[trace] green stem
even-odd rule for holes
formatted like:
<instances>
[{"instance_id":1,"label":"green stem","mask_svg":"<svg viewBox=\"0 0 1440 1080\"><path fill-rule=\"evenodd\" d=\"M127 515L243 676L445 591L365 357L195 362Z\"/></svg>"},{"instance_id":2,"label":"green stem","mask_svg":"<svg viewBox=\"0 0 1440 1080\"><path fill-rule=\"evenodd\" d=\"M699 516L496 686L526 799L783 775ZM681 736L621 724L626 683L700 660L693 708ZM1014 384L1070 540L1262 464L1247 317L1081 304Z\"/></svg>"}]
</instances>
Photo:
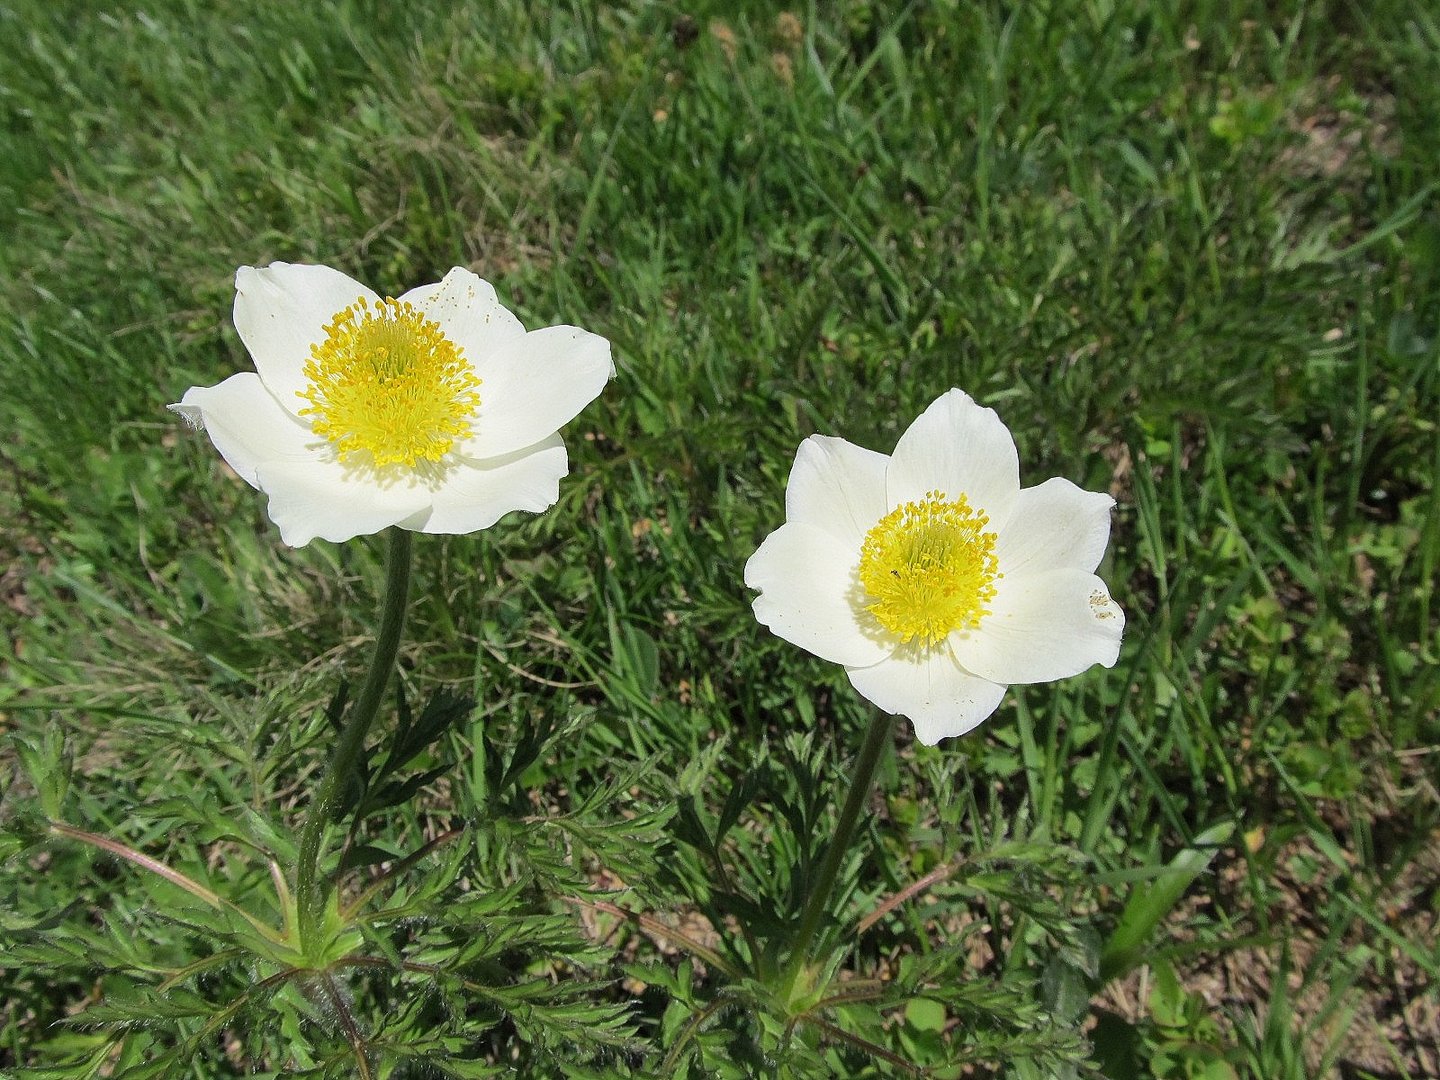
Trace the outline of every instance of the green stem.
<instances>
[{"instance_id":1,"label":"green stem","mask_svg":"<svg viewBox=\"0 0 1440 1080\"><path fill-rule=\"evenodd\" d=\"M859 816L871 793L880 757L893 731L894 718L875 708L858 756L853 767L851 782L831 841L826 850L806 901L782 982L784 1000L789 1001L800 972L808 959L809 947L825 913L841 864L848 852Z\"/></svg>"},{"instance_id":2,"label":"green stem","mask_svg":"<svg viewBox=\"0 0 1440 1080\"><path fill-rule=\"evenodd\" d=\"M323 898L317 883L321 843L326 827L335 815L346 785L352 776L395 665L408 601L412 545L410 532L393 526L388 533L385 594L381 623L361 694L353 705L302 828L296 884L296 900L303 943L318 924Z\"/></svg>"}]
</instances>

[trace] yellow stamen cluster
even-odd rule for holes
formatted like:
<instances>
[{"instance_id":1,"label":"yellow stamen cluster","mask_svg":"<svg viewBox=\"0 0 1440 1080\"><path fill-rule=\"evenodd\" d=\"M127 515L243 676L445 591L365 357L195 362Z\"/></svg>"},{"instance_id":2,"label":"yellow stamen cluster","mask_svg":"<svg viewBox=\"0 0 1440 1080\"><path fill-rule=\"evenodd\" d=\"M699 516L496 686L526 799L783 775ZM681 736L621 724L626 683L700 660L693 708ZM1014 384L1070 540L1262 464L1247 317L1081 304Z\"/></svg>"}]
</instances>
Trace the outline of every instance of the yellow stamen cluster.
<instances>
[{"instance_id":1,"label":"yellow stamen cluster","mask_svg":"<svg viewBox=\"0 0 1440 1080\"><path fill-rule=\"evenodd\" d=\"M402 465L413 468L421 461L436 462L450 451L456 439L467 437L480 400L475 390L480 384L459 347L444 334L439 325L406 302L388 298L373 306L363 297L337 314L324 329L325 339L313 347L303 373L311 384L299 394L310 404L298 414L311 420L313 431L333 443L342 462L359 458L376 467Z\"/></svg>"},{"instance_id":2,"label":"yellow stamen cluster","mask_svg":"<svg viewBox=\"0 0 1440 1080\"><path fill-rule=\"evenodd\" d=\"M906 643L918 638L923 647L933 646L957 629L974 628L989 611L986 605L996 594L995 582L1000 576L994 549L996 533L985 531L989 516L974 511L964 494L949 502L941 491L931 491L921 500L908 502L894 509L870 529L863 540L858 574L868 602L864 606L885 628Z\"/></svg>"}]
</instances>

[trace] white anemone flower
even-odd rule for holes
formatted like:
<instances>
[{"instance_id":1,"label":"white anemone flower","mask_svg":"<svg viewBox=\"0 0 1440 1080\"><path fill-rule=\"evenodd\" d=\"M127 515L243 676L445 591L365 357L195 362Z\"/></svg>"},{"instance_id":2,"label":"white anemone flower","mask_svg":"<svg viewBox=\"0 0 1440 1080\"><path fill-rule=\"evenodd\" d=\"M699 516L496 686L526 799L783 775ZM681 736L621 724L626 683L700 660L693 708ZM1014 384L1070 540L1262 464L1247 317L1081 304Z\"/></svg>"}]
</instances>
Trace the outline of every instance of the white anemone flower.
<instances>
[{"instance_id":1,"label":"white anemone flower","mask_svg":"<svg viewBox=\"0 0 1440 1080\"><path fill-rule=\"evenodd\" d=\"M511 510L542 511L554 504L569 462L559 430L595 398L615 372L607 340L570 325L528 331L498 300L493 286L461 267L396 299L386 298L331 267L277 262L263 268L243 267L236 274L235 326L258 370L234 375L214 387L191 387L172 409L206 431L225 460L243 480L268 496L268 513L288 545L301 546L318 537L338 542L393 526L428 533L467 533L487 528Z\"/></svg>"},{"instance_id":2,"label":"white anemone flower","mask_svg":"<svg viewBox=\"0 0 1440 1080\"><path fill-rule=\"evenodd\" d=\"M887 712L909 717L922 744L974 729L998 707L1007 685L1050 681L1075 675L1098 663L1111 668L1118 658L1125 617L1095 573L1108 541L1113 499L1057 477L1022 490L1014 441L996 413L957 389L940 396L903 434L890 457L833 437L813 436L800 445L786 490L786 522L766 539L745 566L745 584L761 593L753 602L757 619L780 637L842 666L858 692Z\"/></svg>"}]
</instances>

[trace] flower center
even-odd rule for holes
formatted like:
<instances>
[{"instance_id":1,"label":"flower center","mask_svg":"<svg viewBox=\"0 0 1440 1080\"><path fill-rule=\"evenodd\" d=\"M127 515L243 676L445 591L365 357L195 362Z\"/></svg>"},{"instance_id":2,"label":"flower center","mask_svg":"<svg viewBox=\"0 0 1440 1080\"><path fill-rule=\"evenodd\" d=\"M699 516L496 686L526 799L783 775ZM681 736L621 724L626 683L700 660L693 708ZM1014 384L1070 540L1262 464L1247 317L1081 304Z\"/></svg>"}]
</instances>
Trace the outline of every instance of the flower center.
<instances>
[{"instance_id":1,"label":"flower center","mask_svg":"<svg viewBox=\"0 0 1440 1080\"><path fill-rule=\"evenodd\" d=\"M342 311L325 327L326 339L313 347L303 372L311 385L299 394L310 404L298 414L311 420L313 431L331 442L343 462L366 454L376 468L399 464L412 468L421 460L436 462L451 449L456 439L468 436L480 399L474 388L481 384L458 348L435 323L406 302L388 298L373 307L363 297Z\"/></svg>"},{"instance_id":2,"label":"flower center","mask_svg":"<svg viewBox=\"0 0 1440 1080\"><path fill-rule=\"evenodd\" d=\"M906 643L918 638L923 646L933 646L955 630L975 627L990 610L985 606L996 594L995 582L1000 576L994 549L996 533L985 531L989 516L973 510L964 494L949 502L940 491L931 491L921 500L908 502L894 509L869 530L862 543L858 574L868 602L863 606L889 631Z\"/></svg>"}]
</instances>

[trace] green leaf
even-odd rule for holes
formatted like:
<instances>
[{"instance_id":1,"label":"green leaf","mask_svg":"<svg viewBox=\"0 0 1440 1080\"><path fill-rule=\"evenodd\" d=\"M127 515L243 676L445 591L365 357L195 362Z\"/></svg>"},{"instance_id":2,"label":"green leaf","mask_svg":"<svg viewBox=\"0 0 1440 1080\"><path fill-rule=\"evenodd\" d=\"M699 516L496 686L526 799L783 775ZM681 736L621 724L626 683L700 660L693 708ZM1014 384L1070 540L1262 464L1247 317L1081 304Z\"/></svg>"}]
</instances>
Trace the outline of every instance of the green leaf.
<instances>
[{"instance_id":1,"label":"green leaf","mask_svg":"<svg viewBox=\"0 0 1440 1080\"><path fill-rule=\"evenodd\" d=\"M1042 973L1041 986L1044 1002L1060 1020L1067 1022L1078 1020L1085 1012L1091 996L1089 984L1083 972L1057 955L1051 959Z\"/></svg>"},{"instance_id":2,"label":"green leaf","mask_svg":"<svg viewBox=\"0 0 1440 1080\"><path fill-rule=\"evenodd\" d=\"M37 739L27 739L16 736L12 738L12 743L31 782L39 796L40 808L44 815L52 820L61 818L64 802L69 789L73 757L58 726L51 724L42 731Z\"/></svg>"},{"instance_id":3,"label":"green leaf","mask_svg":"<svg viewBox=\"0 0 1440 1080\"><path fill-rule=\"evenodd\" d=\"M407 712L405 725L397 731L393 746L379 775L388 775L405 766L426 748L435 742L469 715L475 703L472 697L440 689L429 699L417 720L410 724Z\"/></svg>"},{"instance_id":4,"label":"green leaf","mask_svg":"<svg viewBox=\"0 0 1440 1080\"><path fill-rule=\"evenodd\" d=\"M929 998L919 997L913 999L905 1006L905 1017L910 1026L918 1031L939 1033L943 1031L947 1020L947 1013L944 1005L940 1002Z\"/></svg>"},{"instance_id":5,"label":"green leaf","mask_svg":"<svg viewBox=\"0 0 1440 1080\"><path fill-rule=\"evenodd\" d=\"M1156 879L1133 890L1116 927L1101 953L1100 978L1102 984L1123 974L1142 961L1146 944L1158 926L1174 907L1197 876L1204 872L1236 827L1233 822L1221 822L1198 835L1192 846L1179 852Z\"/></svg>"},{"instance_id":6,"label":"green leaf","mask_svg":"<svg viewBox=\"0 0 1440 1080\"><path fill-rule=\"evenodd\" d=\"M347 850L341 861L338 870L344 872L359 867L374 865L399 858L396 854L374 845L357 845Z\"/></svg>"}]
</instances>

